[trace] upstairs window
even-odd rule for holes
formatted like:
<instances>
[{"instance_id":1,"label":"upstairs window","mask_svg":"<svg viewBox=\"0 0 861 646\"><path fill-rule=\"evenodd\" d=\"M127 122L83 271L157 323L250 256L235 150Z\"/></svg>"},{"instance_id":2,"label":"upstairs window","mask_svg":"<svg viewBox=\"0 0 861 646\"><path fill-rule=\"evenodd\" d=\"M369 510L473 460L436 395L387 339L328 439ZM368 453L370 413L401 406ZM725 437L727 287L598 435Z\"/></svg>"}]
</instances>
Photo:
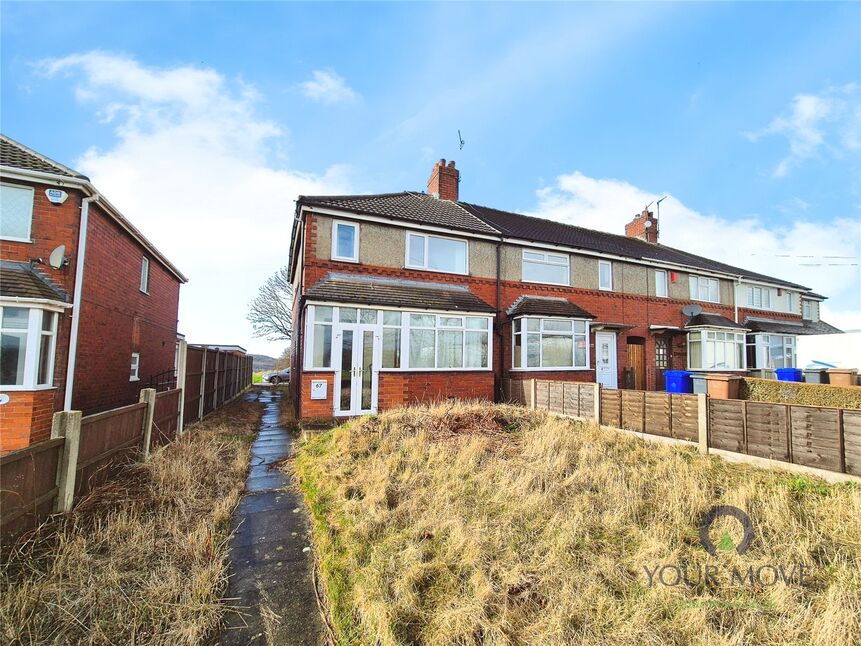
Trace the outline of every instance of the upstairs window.
<instances>
[{"instance_id":1,"label":"upstairs window","mask_svg":"<svg viewBox=\"0 0 861 646\"><path fill-rule=\"evenodd\" d=\"M332 233L332 259L336 260L352 262L358 262L359 224L334 220Z\"/></svg>"},{"instance_id":2,"label":"upstairs window","mask_svg":"<svg viewBox=\"0 0 861 646\"><path fill-rule=\"evenodd\" d=\"M3 306L0 310L0 387L16 389L35 389L51 386L53 382L54 360L56 348L57 325L58 317L56 312L46 310Z\"/></svg>"},{"instance_id":3,"label":"upstairs window","mask_svg":"<svg viewBox=\"0 0 861 646\"><path fill-rule=\"evenodd\" d=\"M522 280L529 282L533 282L565 285L569 285L569 257L565 254L559 254L522 250Z\"/></svg>"},{"instance_id":4,"label":"upstairs window","mask_svg":"<svg viewBox=\"0 0 861 646\"><path fill-rule=\"evenodd\" d=\"M148 295L149 281L149 261L147 257L143 257L141 261L140 286L140 291Z\"/></svg>"},{"instance_id":5,"label":"upstairs window","mask_svg":"<svg viewBox=\"0 0 861 646\"><path fill-rule=\"evenodd\" d=\"M613 290L612 262L600 260L599 263L599 289L609 291Z\"/></svg>"},{"instance_id":6,"label":"upstairs window","mask_svg":"<svg viewBox=\"0 0 861 646\"><path fill-rule=\"evenodd\" d=\"M26 242L31 242L31 228L34 199L34 190L30 187L8 184L0 184L0 211L3 215L0 219L0 238L7 240Z\"/></svg>"},{"instance_id":7,"label":"upstairs window","mask_svg":"<svg viewBox=\"0 0 861 646\"><path fill-rule=\"evenodd\" d=\"M667 272L664 270L655 270L655 295L658 297L667 297L668 293Z\"/></svg>"},{"instance_id":8,"label":"upstairs window","mask_svg":"<svg viewBox=\"0 0 861 646\"><path fill-rule=\"evenodd\" d=\"M406 267L409 268L460 274L466 274L468 270L468 246L466 241L457 239L422 234L408 233L406 237Z\"/></svg>"},{"instance_id":9,"label":"upstairs window","mask_svg":"<svg viewBox=\"0 0 861 646\"><path fill-rule=\"evenodd\" d=\"M748 296L747 301L748 307L759 309L771 309L771 290L767 288L751 286L747 288Z\"/></svg>"},{"instance_id":10,"label":"upstairs window","mask_svg":"<svg viewBox=\"0 0 861 646\"><path fill-rule=\"evenodd\" d=\"M718 303L720 302L720 298L719 281L714 278L708 278L700 276L690 275L690 296L691 300L697 300Z\"/></svg>"},{"instance_id":11,"label":"upstairs window","mask_svg":"<svg viewBox=\"0 0 861 646\"><path fill-rule=\"evenodd\" d=\"M813 305L812 301L806 300L802 300L802 313L803 319L808 320L813 320Z\"/></svg>"}]
</instances>

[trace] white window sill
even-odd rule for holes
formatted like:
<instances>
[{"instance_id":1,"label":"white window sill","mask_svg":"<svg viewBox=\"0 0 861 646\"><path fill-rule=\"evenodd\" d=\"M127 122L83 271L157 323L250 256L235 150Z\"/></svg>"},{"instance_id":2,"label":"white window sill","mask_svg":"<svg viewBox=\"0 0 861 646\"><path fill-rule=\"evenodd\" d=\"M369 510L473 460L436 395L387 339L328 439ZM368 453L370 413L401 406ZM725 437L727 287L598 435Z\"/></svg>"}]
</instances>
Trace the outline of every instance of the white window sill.
<instances>
[{"instance_id":1,"label":"white window sill","mask_svg":"<svg viewBox=\"0 0 861 646\"><path fill-rule=\"evenodd\" d=\"M401 373L418 373L447 372L492 372L492 368L488 367L470 367L468 368L381 368L378 372Z\"/></svg>"},{"instance_id":2,"label":"white window sill","mask_svg":"<svg viewBox=\"0 0 861 646\"><path fill-rule=\"evenodd\" d=\"M558 282L542 281L525 279L521 279L520 282L532 284L545 285L563 286L570 287L572 286L569 282Z\"/></svg>"},{"instance_id":3,"label":"white window sill","mask_svg":"<svg viewBox=\"0 0 861 646\"><path fill-rule=\"evenodd\" d=\"M139 377L130 377L129 382L136 382L140 381Z\"/></svg>"},{"instance_id":4,"label":"white window sill","mask_svg":"<svg viewBox=\"0 0 861 646\"><path fill-rule=\"evenodd\" d=\"M15 242L25 243L32 244L34 240L27 238L18 238L14 237L0 236L0 240Z\"/></svg>"},{"instance_id":5,"label":"white window sill","mask_svg":"<svg viewBox=\"0 0 861 646\"><path fill-rule=\"evenodd\" d=\"M585 372L595 370L590 367L529 367L527 368L510 368L510 372Z\"/></svg>"},{"instance_id":6,"label":"white window sill","mask_svg":"<svg viewBox=\"0 0 861 646\"><path fill-rule=\"evenodd\" d=\"M0 388L0 392L25 392L36 391L53 390L58 388L52 385L2 385Z\"/></svg>"},{"instance_id":7,"label":"white window sill","mask_svg":"<svg viewBox=\"0 0 861 646\"><path fill-rule=\"evenodd\" d=\"M333 261L343 262L347 262L351 263L358 264L358 258L340 257L332 256L330 259Z\"/></svg>"},{"instance_id":8,"label":"white window sill","mask_svg":"<svg viewBox=\"0 0 861 646\"><path fill-rule=\"evenodd\" d=\"M419 267L406 265L404 269L410 270L423 271L437 273L441 273L455 275L467 276L470 274L467 272L450 271L446 270L429 268L425 267Z\"/></svg>"},{"instance_id":9,"label":"white window sill","mask_svg":"<svg viewBox=\"0 0 861 646\"><path fill-rule=\"evenodd\" d=\"M149 292L141 289L138 291L143 294L149 296L150 294Z\"/></svg>"},{"instance_id":10,"label":"white window sill","mask_svg":"<svg viewBox=\"0 0 861 646\"><path fill-rule=\"evenodd\" d=\"M721 304L720 300L715 301L703 299L693 298L689 299L692 301L711 303L714 304Z\"/></svg>"}]
</instances>

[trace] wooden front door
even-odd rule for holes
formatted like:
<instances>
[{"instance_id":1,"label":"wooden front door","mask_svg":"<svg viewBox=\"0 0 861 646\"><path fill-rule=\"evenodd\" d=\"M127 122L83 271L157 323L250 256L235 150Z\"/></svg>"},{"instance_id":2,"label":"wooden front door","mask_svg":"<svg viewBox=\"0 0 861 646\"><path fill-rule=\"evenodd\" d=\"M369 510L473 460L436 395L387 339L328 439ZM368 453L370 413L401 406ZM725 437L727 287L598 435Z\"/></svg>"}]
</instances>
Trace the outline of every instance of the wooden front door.
<instances>
[{"instance_id":1,"label":"wooden front door","mask_svg":"<svg viewBox=\"0 0 861 646\"><path fill-rule=\"evenodd\" d=\"M634 338L629 338L627 345L627 368L632 369L634 377L634 389L639 390L645 390L646 383L645 362L645 346L644 339Z\"/></svg>"}]
</instances>

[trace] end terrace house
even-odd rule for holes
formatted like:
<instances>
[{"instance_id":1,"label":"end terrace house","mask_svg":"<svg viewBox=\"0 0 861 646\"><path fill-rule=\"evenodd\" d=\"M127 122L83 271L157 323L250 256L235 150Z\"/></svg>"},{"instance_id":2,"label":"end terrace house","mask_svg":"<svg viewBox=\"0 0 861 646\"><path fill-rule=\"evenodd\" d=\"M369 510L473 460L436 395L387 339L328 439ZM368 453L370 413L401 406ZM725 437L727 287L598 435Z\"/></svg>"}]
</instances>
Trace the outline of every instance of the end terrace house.
<instances>
[{"instance_id":1,"label":"end terrace house","mask_svg":"<svg viewBox=\"0 0 861 646\"><path fill-rule=\"evenodd\" d=\"M0 353L0 445L0 452L21 448L50 437L53 412L74 409L90 414L136 402L140 391L156 376L175 369L179 290L186 277L92 185L86 176L0 134L0 322L3 326Z\"/></svg>"},{"instance_id":2,"label":"end terrace house","mask_svg":"<svg viewBox=\"0 0 861 646\"><path fill-rule=\"evenodd\" d=\"M499 398L501 379L547 378L600 383L611 388L663 389L663 372L669 369L730 372L794 366L796 336L840 331L819 320L819 304L824 298L804 286L715 261L659 244L659 220L648 210L637 215L626 225L624 235L616 235L460 201L460 176L454 162L439 161L432 170L426 191L369 195L301 197L297 202L290 261L293 290L293 396L302 418L359 415L409 403L450 398Z\"/></svg>"}]
</instances>

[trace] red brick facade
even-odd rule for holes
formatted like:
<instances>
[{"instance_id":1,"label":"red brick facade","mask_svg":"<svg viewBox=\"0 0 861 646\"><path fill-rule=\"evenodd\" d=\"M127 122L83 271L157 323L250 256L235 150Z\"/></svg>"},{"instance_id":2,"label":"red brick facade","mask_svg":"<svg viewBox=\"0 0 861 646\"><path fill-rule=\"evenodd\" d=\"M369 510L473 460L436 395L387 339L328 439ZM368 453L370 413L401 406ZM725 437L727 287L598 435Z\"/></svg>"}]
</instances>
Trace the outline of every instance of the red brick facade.
<instances>
[{"instance_id":1,"label":"red brick facade","mask_svg":"<svg viewBox=\"0 0 861 646\"><path fill-rule=\"evenodd\" d=\"M72 408L90 414L137 401L140 389L151 376L174 368L179 290L180 280L150 254L150 285L148 297L139 291L141 260L145 250L137 241L96 204L91 203L83 281L83 298L78 335L78 345ZM36 263L34 267L67 294L67 303L71 305L74 292L83 191L73 186L58 183L29 182L4 177L2 182L30 186L35 190L30 243L0 240L0 259L23 262L41 258L45 263ZM7 390L11 402L0 406L0 452L20 448L49 437L53 412L62 410L64 405L73 309L68 307L59 314L52 388L33 391ZM69 265L54 270L47 263L49 255L58 245L65 245ZM129 382L131 354L134 350L141 353L140 382ZM44 192L49 188L63 188L69 197L60 205L49 202Z\"/></svg>"}]
</instances>

